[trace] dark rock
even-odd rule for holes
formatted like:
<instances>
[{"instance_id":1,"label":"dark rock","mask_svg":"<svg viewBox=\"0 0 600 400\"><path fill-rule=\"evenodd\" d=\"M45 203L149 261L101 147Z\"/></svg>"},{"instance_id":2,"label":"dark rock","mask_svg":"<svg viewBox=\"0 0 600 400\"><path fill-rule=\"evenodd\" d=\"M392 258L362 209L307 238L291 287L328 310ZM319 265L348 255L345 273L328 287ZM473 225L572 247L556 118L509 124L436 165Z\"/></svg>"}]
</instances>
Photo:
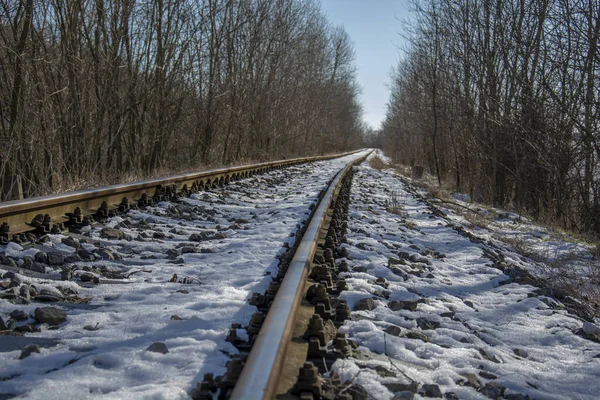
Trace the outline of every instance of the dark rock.
<instances>
[{"instance_id":1,"label":"dark rock","mask_svg":"<svg viewBox=\"0 0 600 400\"><path fill-rule=\"evenodd\" d=\"M338 254L338 258L349 258L350 255L349 252L348 248L344 247L340 249L339 248L337 252Z\"/></svg>"},{"instance_id":2,"label":"dark rock","mask_svg":"<svg viewBox=\"0 0 600 400\"><path fill-rule=\"evenodd\" d=\"M78 250L77 254L80 256L82 260L87 261L93 261L95 260L95 256L90 252L83 248L82 248Z\"/></svg>"},{"instance_id":3,"label":"dark rock","mask_svg":"<svg viewBox=\"0 0 600 400\"><path fill-rule=\"evenodd\" d=\"M76 295L78 294L77 290L74 289L70 287L66 287L59 286L55 287L61 292L63 296L67 296Z\"/></svg>"},{"instance_id":4,"label":"dark rock","mask_svg":"<svg viewBox=\"0 0 600 400\"><path fill-rule=\"evenodd\" d=\"M408 275L401 269L397 267L393 267L389 269L391 270L391 272L396 275L401 277L405 280L409 279L408 278Z\"/></svg>"},{"instance_id":5,"label":"dark rock","mask_svg":"<svg viewBox=\"0 0 600 400\"><path fill-rule=\"evenodd\" d=\"M475 308L474 304L470 301L468 300L464 300L463 303L468 306L474 309L475 309Z\"/></svg>"},{"instance_id":6,"label":"dark rock","mask_svg":"<svg viewBox=\"0 0 600 400\"><path fill-rule=\"evenodd\" d=\"M31 270L35 272L41 273L45 273L46 272L46 268L43 263L33 262L32 267L31 265Z\"/></svg>"},{"instance_id":7,"label":"dark rock","mask_svg":"<svg viewBox=\"0 0 600 400\"><path fill-rule=\"evenodd\" d=\"M166 254L168 258L173 259L177 258L179 255L179 251L176 249L171 249L167 250L165 254Z\"/></svg>"},{"instance_id":8,"label":"dark rock","mask_svg":"<svg viewBox=\"0 0 600 400\"><path fill-rule=\"evenodd\" d=\"M15 329L16 332L28 333L32 333L37 331L33 323L29 325L25 325L17 326Z\"/></svg>"},{"instance_id":9,"label":"dark rock","mask_svg":"<svg viewBox=\"0 0 600 400\"><path fill-rule=\"evenodd\" d=\"M505 387L501 385L496 382L489 382L480 390L480 394L481 393L487 397L490 398L494 399L498 399L502 398L506 389Z\"/></svg>"},{"instance_id":10,"label":"dark rock","mask_svg":"<svg viewBox=\"0 0 600 400\"><path fill-rule=\"evenodd\" d=\"M390 325L386 327L384 331L389 334L395 336L400 336L401 332L402 332L401 328L395 325Z\"/></svg>"},{"instance_id":11,"label":"dark rock","mask_svg":"<svg viewBox=\"0 0 600 400\"><path fill-rule=\"evenodd\" d=\"M201 248L200 251L201 254L208 254L216 252L211 248Z\"/></svg>"},{"instance_id":12,"label":"dark rock","mask_svg":"<svg viewBox=\"0 0 600 400\"><path fill-rule=\"evenodd\" d=\"M19 296L19 291L18 287L13 286L6 290L0 293L0 298L7 299L9 300L14 299Z\"/></svg>"},{"instance_id":13,"label":"dark rock","mask_svg":"<svg viewBox=\"0 0 600 400\"><path fill-rule=\"evenodd\" d=\"M339 272L349 272L350 270L347 261L344 260L338 264L338 268Z\"/></svg>"},{"instance_id":14,"label":"dark rock","mask_svg":"<svg viewBox=\"0 0 600 400\"><path fill-rule=\"evenodd\" d=\"M583 323L582 328L583 332L587 335L592 335L599 336L600 338L600 328L599 326L587 321Z\"/></svg>"},{"instance_id":15,"label":"dark rock","mask_svg":"<svg viewBox=\"0 0 600 400\"><path fill-rule=\"evenodd\" d=\"M471 373L461 373L462 376L468 380L464 382L464 386L469 386L474 388L478 391L482 386L476 375Z\"/></svg>"},{"instance_id":16,"label":"dark rock","mask_svg":"<svg viewBox=\"0 0 600 400\"><path fill-rule=\"evenodd\" d=\"M440 325L440 323L435 321L431 321L423 317L419 317L416 321L418 326L422 329L424 330L428 330L437 329Z\"/></svg>"},{"instance_id":17,"label":"dark rock","mask_svg":"<svg viewBox=\"0 0 600 400\"><path fill-rule=\"evenodd\" d=\"M404 260L409 259L410 255L408 252L399 252L398 255L400 258Z\"/></svg>"},{"instance_id":18,"label":"dark rock","mask_svg":"<svg viewBox=\"0 0 600 400\"><path fill-rule=\"evenodd\" d=\"M393 311L403 310L416 311L417 309L418 303L417 301L413 301L407 300L409 301L391 301L388 303L388 307Z\"/></svg>"},{"instance_id":19,"label":"dark rock","mask_svg":"<svg viewBox=\"0 0 600 400\"><path fill-rule=\"evenodd\" d=\"M498 377L494 374L484 371L480 371L478 374L483 378L491 380L497 379Z\"/></svg>"},{"instance_id":20,"label":"dark rock","mask_svg":"<svg viewBox=\"0 0 600 400\"><path fill-rule=\"evenodd\" d=\"M359 273L363 273L367 272L367 268L364 266L356 266L352 268L352 271L355 272Z\"/></svg>"},{"instance_id":21,"label":"dark rock","mask_svg":"<svg viewBox=\"0 0 600 400\"><path fill-rule=\"evenodd\" d=\"M24 258L23 263L21 266L21 268L32 271L40 273L45 273L45 268L44 264L34 261L30 258Z\"/></svg>"},{"instance_id":22,"label":"dark rock","mask_svg":"<svg viewBox=\"0 0 600 400\"><path fill-rule=\"evenodd\" d=\"M368 400L369 398L367 391L361 386L359 385L354 384L346 390L346 393L350 395L352 399L353 400Z\"/></svg>"},{"instance_id":23,"label":"dark rock","mask_svg":"<svg viewBox=\"0 0 600 400\"><path fill-rule=\"evenodd\" d=\"M47 254L48 260L48 264L51 265L61 265L64 263L65 257L62 253L56 252L51 252Z\"/></svg>"},{"instance_id":24,"label":"dark rock","mask_svg":"<svg viewBox=\"0 0 600 400\"><path fill-rule=\"evenodd\" d=\"M18 264L17 263L14 259L7 257L2 260L2 264L5 265L15 268L18 268ZM6 276L5 277L6 279Z\"/></svg>"},{"instance_id":25,"label":"dark rock","mask_svg":"<svg viewBox=\"0 0 600 400\"><path fill-rule=\"evenodd\" d=\"M21 310L14 310L9 314L11 318L15 320L16 321L24 321L28 319L29 317L29 315L25 312Z\"/></svg>"},{"instance_id":26,"label":"dark rock","mask_svg":"<svg viewBox=\"0 0 600 400\"><path fill-rule=\"evenodd\" d=\"M64 260L65 263L73 263L82 262L83 260L77 253L74 253L67 255Z\"/></svg>"},{"instance_id":27,"label":"dark rock","mask_svg":"<svg viewBox=\"0 0 600 400\"><path fill-rule=\"evenodd\" d=\"M393 396L392 400L413 400L414 398L414 393L409 391L402 391L394 394L394 398Z\"/></svg>"},{"instance_id":28,"label":"dark rock","mask_svg":"<svg viewBox=\"0 0 600 400\"><path fill-rule=\"evenodd\" d=\"M453 392L447 392L445 393L444 394L444 398L448 400L460 400L457 394Z\"/></svg>"},{"instance_id":29,"label":"dark rock","mask_svg":"<svg viewBox=\"0 0 600 400\"><path fill-rule=\"evenodd\" d=\"M208 236L203 232L199 233L195 233L189 236L188 240L191 241L195 242L199 242L204 241L208 239Z\"/></svg>"},{"instance_id":30,"label":"dark rock","mask_svg":"<svg viewBox=\"0 0 600 400\"><path fill-rule=\"evenodd\" d=\"M114 260L116 259L115 255L111 252L105 249L98 249L97 251L96 249L96 254L99 259L106 260Z\"/></svg>"},{"instance_id":31,"label":"dark rock","mask_svg":"<svg viewBox=\"0 0 600 400\"><path fill-rule=\"evenodd\" d=\"M40 353L40 346L36 344L29 344L22 350L20 355L17 359L21 360L28 357L33 353Z\"/></svg>"},{"instance_id":32,"label":"dark rock","mask_svg":"<svg viewBox=\"0 0 600 400\"><path fill-rule=\"evenodd\" d=\"M86 282L91 282L95 284L99 284L100 282L99 277L92 273L88 272L84 272L78 275L78 276L81 281Z\"/></svg>"},{"instance_id":33,"label":"dark rock","mask_svg":"<svg viewBox=\"0 0 600 400\"><path fill-rule=\"evenodd\" d=\"M421 387L420 393L423 393L425 397L437 398L441 398L443 396L441 391L438 385L434 384L426 384Z\"/></svg>"},{"instance_id":34,"label":"dark rock","mask_svg":"<svg viewBox=\"0 0 600 400\"><path fill-rule=\"evenodd\" d=\"M85 325L83 328L84 330L89 331L95 331L100 329L99 327L99 323L96 323L96 325Z\"/></svg>"},{"instance_id":35,"label":"dark rock","mask_svg":"<svg viewBox=\"0 0 600 400\"><path fill-rule=\"evenodd\" d=\"M80 248L80 245L78 241L71 237L66 237L61 240L62 243L73 248L77 250L78 249Z\"/></svg>"},{"instance_id":36,"label":"dark rock","mask_svg":"<svg viewBox=\"0 0 600 400\"><path fill-rule=\"evenodd\" d=\"M12 331L16 329L17 324L15 320L11 318L7 319L9 320L4 321L4 329L0 329L1 330L3 330Z\"/></svg>"},{"instance_id":37,"label":"dark rock","mask_svg":"<svg viewBox=\"0 0 600 400\"><path fill-rule=\"evenodd\" d=\"M36 294L36 289L31 286L27 284L25 284L19 287L19 295L24 298L28 300L29 300L31 296Z\"/></svg>"},{"instance_id":38,"label":"dark rock","mask_svg":"<svg viewBox=\"0 0 600 400\"><path fill-rule=\"evenodd\" d=\"M439 315L442 317L453 319L455 318L455 312L453 311L450 311L442 313Z\"/></svg>"},{"instance_id":39,"label":"dark rock","mask_svg":"<svg viewBox=\"0 0 600 400\"><path fill-rule=\"evenodd\" d=\"M372 298L364 298L360 300L359 300L357 304L354 307L354 311L365 310L372 310L376 308L376 304Z\"/></svg>"},{"instance_id":40,"label":"dark rock","mask_svg":"<svg viewBox=\"0 0 600 400\"><path fill-rule=\"evenodd\" d=\"M371 368L372 369L380 376L384 378L392 377L396 377L397 375L393 372L386 368L380 365L378 365Z\"/></svg>"},{"instance_id":41,"label":"dark rock","mask_svg":"<svg viewBox=\"0 0 600 400\"><path fill-rule=\"evenodd\" d=\"M216 233L214 237L216 239L226 239L227 237L224 233L218 232L220 233Z\"/></svg>"},{"instance_id":42,"label":"dark rock","mask_svg":"<svg viewBox=\"0 0 600 400\"><path fill-rule=\"evenodd\" d=\"M410 330L404 334L404 337L411 339L416 339L421 340L425 342L429 342L429 338L423 333L415 330Z\"/></svg>"},{"instance_id":43,"label":"dark rock","mask_svg":"<svg viewBox=\"0 0 600 400\"><path fill-rule=\"evenodd\" d=\"M66 268L62 270L61 271L61 280L65 281L73 279L72 278L72 272L70 269Z\"/></svg>"},{"instance_id":44,"label":"dark rock","mask_svg":"<svg viewBox=\"0 0 600 400\"><path fill-rule=\"evenodd\" d=\"M168 261L167 263L172 264L185 264L185 260L184 259L180 257L180 258L173 260Z\"/></svg>"},{"instance_id":45,"label":"dark rock","mask_svg":"<svg viewBox=\"0 0 600 400\"><path fill-rule=\"evenodd\" d=\"M416 262L421 263L428 265L432 265L431 264L430 260L425 257L418 257L416 261Z\"/></svg>"},{"instance_id":46,"label":"dark rock","mask_svg":"<svg viewBox=\"0 0 600 400\"><path fill-rule=\"evenodd\" d=\"M154 239L165 239L166 236L165 233L158 231L154 231L152 237Z\"/></svg>"},{"instance_id":47,"label":"dark rock","mask_svg":"<svg viewBox=\"0 0 600 400\"><path fill-rule=\"evenodd\" d=\"M39 291L39 295L50 295L55 296L62 297L62 295L60 292L58 293L55 291L44 288Z\"/></svg>"},{"instance_id":48,"label":"dark rock","mask_svg":"<svg viewBox=\"0 0 600 400\"><path fill-rule=\"evenodd\" d=\"M483 358L489 361L496 363L502 363L502 361L495 355L491 355L486 351L483 349L478 349L479 352Z\"/></svg>"},{"instance_id":49,"label":"dark rock","mask_svg":"<svg viewBox=\"0 0 600 400\"><path fill-rule=\"evenodd\" d=\"M36 320L40 323L46 323L50 325L59 325L67 320L67 316L66 312L57 308L53 307L39 307L34 310L34 315Z\"/></svg>"},{"instance_id":50,"label":"dark rock","mask_svg":"<svg viewBox=\"0 0 600 400\"><path fill-rule=\"evenodd\" d=\"M387 387L390 391L395 393L398 392L404 392L417 393L417 392L419 388L419 384L416 382L411 382L410 384L406 384L397 382L383 382L382 384Z\"/></svg>"},{"instance_id":51,"label":"dark rock","mask_svg":"<svg viewBox=\"0 0 600 400\"><path fill-rule=\"evenodd\" d=\"M124 233L118 229L106 227L102 229L100 233L100 237L103 238L111 240L119 240L124 238Z\"/></svg>"},{"instance_id":52,"label":"dark rock","mask_svg":"<svg viewBox=\"0 0 600 400\"><path fill-rule=\"evenodd\" d=\"M0 331L3 331L8 330L7 324L6 323L2 317L0 315Z\"/></svg>"},{"instance_id":53,"label":"dark rock","mask_svg":"<svg viewBox=\"0 0 600 400\"><path fill-rule=\"evenodd\" d=\"M146 349L146 351L154 352L163 354L167 354L169 352L167 347L165 343L159 342L155 342Z\"/></svg>"},{"instance_id":54,"label":"dark rock","mask_svg":"<svg viewBox=\"0 0 600 400\"><path fill-rule=\"evenodd\" d=\"M42 290L43 291L39 294L35 296L35 300L39 302L59 302L64 300L63 296L57 294L53 292Z\"/></svg>"},{"instance_id":55,"label":"dark rock","mask_svg":"<svg viewBox=\"0 0 600 400\"><path fill-rule=\"evenodd\" d=\"M191 254L199 252L197 251L199 250L195 247L191 246L184 246L183 248L182 246L181 253L184 254Z\"/></svg>"},{"instance_id":56,"label":"dark rock","mask_svg":"<svg viewBox=\"0 0 600 400\"><path fill-rule=\"evenodd\" d=\"M38 251L34 256L34 260L40 263L43 263L48 264L48 257L46 253L42 251Z\"/></svg>"},{"instance_id":57,"label":"dark rock","mask_svg":"<svg viewBox=\"0 0 600 400\"><path fill-rule=\"evenodd\" d=\"M405 261L401 259L397 259L393 258L390 257L388 260L388 264L389 266L398 265L405 265L406 263Z\"/></svg>"}]
</instances>

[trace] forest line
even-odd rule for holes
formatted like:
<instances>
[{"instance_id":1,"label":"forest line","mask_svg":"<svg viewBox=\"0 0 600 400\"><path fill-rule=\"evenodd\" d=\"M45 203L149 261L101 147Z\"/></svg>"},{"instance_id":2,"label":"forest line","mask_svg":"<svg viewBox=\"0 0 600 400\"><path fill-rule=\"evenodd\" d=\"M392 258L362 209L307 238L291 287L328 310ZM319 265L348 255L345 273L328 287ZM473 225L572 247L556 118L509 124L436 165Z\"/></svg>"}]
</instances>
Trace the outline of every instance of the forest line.
<instances>
[{"instance_id":1,"label":"forest line","mask_svg":"<svg viewBox=\"0 0 600 400\"><path fill-rule=\"evenodd\" d=\"M125 176L143 176L165 170L229 164L345 150L360 146L364 129L355 76L353 45L344 29L330 25L317 2L297 0L166 0L146 1L124 0L0 0L0 138L1 144L0 176L21 176L26 197L98 183L118 182Z\"/></svg>"},{"instance_id":2,"label":"forest line","mask_svg":"<svg viewBox=\"0 0 600 400\"><path fill-rule=\"evenodd\" d=\"M391 95L380 139L395 161L410 165L424 165L437 179L439 185L453 185L453 190L469 193L473 199L499 206L509 206L518 211L547 222L557 223L566 228L586 232L600 233L600 62L600 3L589 0L414 0L414 20L404 32L410 42L404 58L394 71Z\"/></svg>"}]
</instances>

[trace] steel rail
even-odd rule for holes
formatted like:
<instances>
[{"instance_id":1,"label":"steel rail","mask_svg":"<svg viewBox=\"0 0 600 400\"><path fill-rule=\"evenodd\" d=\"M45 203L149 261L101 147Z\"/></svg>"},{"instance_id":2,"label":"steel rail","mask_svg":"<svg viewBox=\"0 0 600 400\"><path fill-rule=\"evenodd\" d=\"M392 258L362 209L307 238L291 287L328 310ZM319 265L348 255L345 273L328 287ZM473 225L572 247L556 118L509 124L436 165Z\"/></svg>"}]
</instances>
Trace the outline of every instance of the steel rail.
<instances>
[{"instance_id":1,"label":"steel rail","mask_svg":"<svg viewBox=\"0 0 600 400\"><path fill-rule=\"evenodd\" d=\"M75 208L79 206L85 216L95 212L104 201L115 209L124 197L136 202L145 192L151 197L153 191L159 186L168 186L177 185L178 191L185 185L191 186L196 182L211 183L227 181L232 178L243 177L256 172L264 172L270 169L288 166L301 163L331 159L357 153L360 150L340 154L290 159L217 169L148 180L127 184L121 184L54 195L37 197L0 203L0 225L7 224L3 227L10 227L9 234L22 233L33 229L28 224L39 214L48 214L51 218L53 223L66 221L65 213L73 212Z\"/></svg>"},{"instance_id":2,"label":"steel rail","mask_svg":"<svg viewBox=\"0 0 600 400\"><path fill-rule=\"evenodd\" d=\"M321 200L310 222L290 264L264 322L261 328L231 395L230 400L258 400L271 399L275 397L279 378L284 360L287 346L292 336L295 314L302 300L304 289L310 269L311 263L316 252L320 233L324 226L328 210L333 205L334 195L338 189L345 174L357 163L365 159L370 153L370 151L350 162L335 176Z\"/></svg>"}]
</instances>

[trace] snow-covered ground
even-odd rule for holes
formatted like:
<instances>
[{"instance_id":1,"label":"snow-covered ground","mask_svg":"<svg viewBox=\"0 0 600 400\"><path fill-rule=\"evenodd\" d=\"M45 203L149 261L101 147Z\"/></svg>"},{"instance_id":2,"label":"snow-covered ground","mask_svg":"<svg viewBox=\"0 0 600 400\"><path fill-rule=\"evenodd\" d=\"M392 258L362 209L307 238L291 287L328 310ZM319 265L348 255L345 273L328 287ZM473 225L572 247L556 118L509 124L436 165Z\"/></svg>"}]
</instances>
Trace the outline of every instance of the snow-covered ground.
<instances>
[{"instance_id":1,"label":"snow-covered ground","mask_svg":"<svg viewBox=\"0 0 600 400\"><path fill-rule=\"evenodd\" d=\"M339 296L353 309L352 316L340 329L359 345L356 359L338 360L333 368L346 380L361 385L376 399L405 399L425 397L438 397L468 399L500 398L515 399L596 399L600 390L600 345L597 341L598 326L569 313L552 298L544 296L545 292L529 284L528 276L519 273L530 268L531 261L502 244L469 238L460 217L442 217L415 195L416 189L408 186L391 172L377 171L365 163L355 171L352 187L347 251L351 272L342 273L350 288ZM501 262L507 273L518 272L509 277L496 268Z\"/></svg>"},{"instance_id":2,"label":"snow-covered ground","mask_svg":"<svg viewBox=\"0 0 600 400\"><path fill-rule=\"evenodd\" d=\"M111 218L107 224L84 228L79 235L50 235L47 243L25 248L13 243L0 247L0 316L2 325L17 323L17 330L32 329L36 332L0 336L0 398L62 399L105 398L185 398L207 371L222 376L229 357L239 351L224 339L232 322L246 325L256 309L246 302L253 292L264 292L277 270L278 256L294 241L293 234L308 214L308 207L317 201L318 193L340 169L359 154L333 160L300 165L259 175L173 203L165 202L144 211L131 211L123 216ZM51 315L36 315L36 308L53 307L59 310ZM29 356L21 350L28 344L38 345ZM61 280L61 273L74 276L72 280ZM34 300L23 300L21 294Z\"/></svg>"},{"instance_id":3,"label":"snow-covered ground","mask_svg":"<svg viewBox=\"0 0 600 400\"><path fill-rule=\"evenodd\" d=\"M246 302L253 292L264 292L277 268L278 260L322 187L351 158L307 164L253 177L173 203L163 203L143 211L133 211L72 236L50 235L48 243L23 248L15 243L0 247L0 323L24 331L29 326L36 332L0 336L0 398L63 399L100 398L186 398L207 371L221 376L230 357L239 351L224 339L232 322L246 325L256 308ZM340 294L354 312L341 328L359 347L352 358L335 362L334 369L345 381L363 386L375 399L437 397L468 399L594 399L600 391L600 350L598 326L568 312L523 271L544 275L544 263L522 256L505 238L515 234L526 238L529 249L553 243L540 227L507 214L482 228L440 203L433 208L419 196L419 191L389 171L377 171L364 162L354 173L346 248L351 272L342 273L350 289ZM41 307L54 307L66 313L66 322L38 324L33 317ZM577 244L567 252L580 251L583 260L585 245ZM22 351L26 344L38 344L31 354ZM48 321L61 315L37 316ZM571 246L558 241L555 248ZM246 330L237 330L242 339ZM73 280L60 280L70 274Z\"/></svg>"}]
</instances>

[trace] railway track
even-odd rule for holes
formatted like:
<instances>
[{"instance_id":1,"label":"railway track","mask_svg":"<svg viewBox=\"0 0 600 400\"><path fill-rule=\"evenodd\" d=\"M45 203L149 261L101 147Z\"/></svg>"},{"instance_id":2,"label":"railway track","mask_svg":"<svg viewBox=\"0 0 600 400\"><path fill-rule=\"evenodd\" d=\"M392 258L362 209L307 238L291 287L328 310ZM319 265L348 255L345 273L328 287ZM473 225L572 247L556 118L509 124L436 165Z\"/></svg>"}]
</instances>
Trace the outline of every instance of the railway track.
<instances>
[{"instance_id":1,"label":"railway track","mask_svg":"<svg viewBox=\"0 0 600 400\"><path fill-rule=\"evenodd\" d=\"M330 159L353 153L299 158L218 169L144 181L130 184L123 184L93 189L87 189L69 193L4 202L0 203L0 244L5 243L10 239L14 241L27 241L26 233L30 232L39 234L50 233L57 233L65 229L63 224L87 224L90 217L106 218L116 211L123 213L132 208L143 207L160 201L188 195L208 187L221 186L235 180L248 177L256 173L263 173L274 169L309 162Z\"/></svg>"},{"instance_id":2,"label":"railway track","mask_svg":"<svg viewBox=\"0 0 600 400\"><path fill-rule=\"evenodd\" d=\"M297 159L266 165L257 165L95 190L41 199L40 205L32 200L1 205L0 214L5 227L5 239L11 238L0 254L0 280L2 287L0 310L7 348L0 351L20 351L18 361L0 373L0 382L12 389L2 395L18 394L21 373L9 373L23 367L31 355L49 348L70 359L61 365L39 369L45 374L60 374L68 366L89 362L101 370L110 370L105 357L113 352L115 329L123 329L124 339L142 342L139 334L155 341L145 352L169 352L164 347L201 327L222 328L224 324L255 329L256 316L248 317L248 312L257 307L265 312L278 281L289 270L282 282L284 294L291 293L290 286L296 286L291 305L297 308L304 285L298 279L306 275L316 256L322 258L323 246L332 247L331 237L325 238L334 202L342 187L342 179L356 162L363 160L368 152L335 158ZM141 323L140 327L123 326L116 313L129 315L128 307L137 301L156 313L166 304L158 319L168 319L166 341L163 336L150 334L156 327L146 314L137 315L133 325ZM277 332L268 321L255 347L268 348L274 337L279 336L278 348L285 349L293 323L291 319L285 323L284 332ZM240 305L236 318L223 306L223 319L209 309L220 302L215 292L220 284L240 293L225 302ZM225 364L230 356L200 354L205 359L196 364L201 371ZM234 370L254 342L254 337L244 344L230 332L227 340L240 345L239 355L231 360L229 369ZM122 379L110 373L105 382L89 386L90 393L120 393L108 381ZM235 379L228 373L218 381L222 396L230 396ZM294 313L279 298L275 303L276 316L266 320L281 321L282 315ZM234 252L242 258L233 271L222 272L220 265L230 262ZM189 332L184 329L171 332L172 321L187 321ZM57 311L59 316L41 317L43 307ZM264 295L255 294L247 305L248 293L245 288L264 291ZM234 397L247 398L250 394L241 385ZM290 176L306 176L305 182L292 185ZM81 344L81 336L92 335L90 348ZM284 245L270 262L278 241ZM28 396L35 397L41 388L31 388ZM224 355L234 353L235 347L221 349ZM205 318L216 318L215 324L203 324ZM230 280L213 278L217 274L229 275ZM315 216L306 224L309 207ZM73 210L64 218L57 215L67 209ZM174 303L185 311L171 312ZM186 198L192 188L200 191ZM274 382L279 376L273 375L267 382ZM281 364L281 356L271 361ZM211 396L215 386L209 382ZM212 297L210 308L206 296ZM33 222L22 224L33 216ZM194 394L203 397L201 389ZM256 184L263 188L256 193Z\"/></svg>"},{"instance_id":3,"label":"railway track","mask_svg":"<svg viewBox=\"0 0 600 400\"><path fill-rule=\"evenodd\" d=\"M16 240L0 247L0 398L79 398L306 399L338 400L435 398L462 399L596 398L600 339L598 324L569 313L528 271L528 261L465 224L459 216L431 203L406 180L360 163L369 153L365 152L272 170L221 186L212 184L189 196L159 197L148 206L70 226L70 233L43 233L33 241L29 233L17 233Z\"/></svg>"},{"instance_id":4,"label":"railway track","mask_svg":"<svg viewBox=\"0 0 600 400\"><path fill-rule=\"evenodd\" d=\"M332 304L328 292L339 293L345 286L344 279L333 279L339 272L334 261L338 245L345 234L352 166L364 160L367 154L347 166L336 175L317 207L291 260L280 265L280 271L285 273L271 303L266 297L271 293L266 293L256 301L263 300L268 311L257 335L252 338L252 348L229 398L236 399L270 399L278 395L294 395L303 399L320 398L324 387L318 375L319 369L312 361L318 365L323 373L336 359L346 356L350 349L344 334L334 335L335 325L340 326L349 315L349 309L342 303ZM200 383L199 399L205 393ZM327 344L333 340L333 345L327 348Z\"/></svg>"}]
</instances>

